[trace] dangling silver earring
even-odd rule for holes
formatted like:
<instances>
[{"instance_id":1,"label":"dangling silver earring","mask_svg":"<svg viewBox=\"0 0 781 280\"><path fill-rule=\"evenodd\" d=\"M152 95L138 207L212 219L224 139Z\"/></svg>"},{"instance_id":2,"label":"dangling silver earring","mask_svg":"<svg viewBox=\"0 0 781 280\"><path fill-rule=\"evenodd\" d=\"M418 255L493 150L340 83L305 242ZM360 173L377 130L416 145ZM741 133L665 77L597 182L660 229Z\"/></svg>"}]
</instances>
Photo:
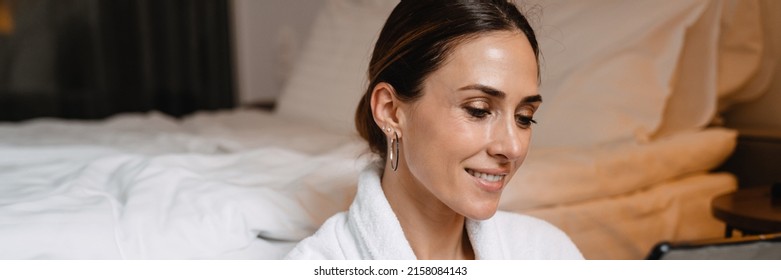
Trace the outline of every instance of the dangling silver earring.
<instances>
[{"instance_id":1,"label":"dangling silver earring","mask_svg":"<svg viewBox=\"0 0 781 280\"><path fill-rule=\"evenodd\" d=\"M391 165L392 168L394 172L396 171L398 167L399 157L399 139L398 135L394 130L394 135L395 137L391 139L390 148L388 152L389 152L389 158Z\"/></svg>"}]
</instances>

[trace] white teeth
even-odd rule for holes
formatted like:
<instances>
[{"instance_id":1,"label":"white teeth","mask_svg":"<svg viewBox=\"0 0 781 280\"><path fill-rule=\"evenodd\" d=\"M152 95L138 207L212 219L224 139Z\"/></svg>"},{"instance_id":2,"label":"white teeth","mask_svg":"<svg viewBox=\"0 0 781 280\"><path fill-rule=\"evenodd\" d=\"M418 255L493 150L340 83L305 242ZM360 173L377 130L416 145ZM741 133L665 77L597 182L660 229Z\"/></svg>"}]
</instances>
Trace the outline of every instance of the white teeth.
<instances>
[{"instance_id":1,"label":"white teeth","mask_svg":"<svg viewBox=\"0 0 781 280\"><path fill-rule=\"evenodd\" d=\"M504 175L493 175L479 172L469 169L467 169L468 173L473 176L491 182L495 182L499 181L503 179Z\"/></svg>"}]
</instances>

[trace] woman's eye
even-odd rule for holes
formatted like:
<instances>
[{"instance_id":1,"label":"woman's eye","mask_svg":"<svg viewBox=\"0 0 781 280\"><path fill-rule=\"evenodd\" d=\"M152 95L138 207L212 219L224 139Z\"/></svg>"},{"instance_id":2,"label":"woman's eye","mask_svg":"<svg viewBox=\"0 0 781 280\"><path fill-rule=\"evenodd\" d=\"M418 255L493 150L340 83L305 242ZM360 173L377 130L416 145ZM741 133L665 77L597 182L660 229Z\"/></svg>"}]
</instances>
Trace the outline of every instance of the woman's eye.
<instances>
[{"instance_id":1,"label":"woman's eye","mask_svg":"<svg viewBox=\"0 0 781 280\"><path fill-rule=\"evenodd\" d=\"M481 119L485 117L490 114L490 111L483 109L472 107L465 107L465 109L470 116Z\"/></svg>"},{"instance_id":2,"label":"woman's eye","mask_svg":"<svg viewBox=\"0 0 781 280\"><path fill-rule=\"evenodd\" d=\"M536 124L537 123L532 117L521 115L517 115L516 117L516 121L520 127L525 128L529 128L532 124Z\"/></svg>"}]
</instances>

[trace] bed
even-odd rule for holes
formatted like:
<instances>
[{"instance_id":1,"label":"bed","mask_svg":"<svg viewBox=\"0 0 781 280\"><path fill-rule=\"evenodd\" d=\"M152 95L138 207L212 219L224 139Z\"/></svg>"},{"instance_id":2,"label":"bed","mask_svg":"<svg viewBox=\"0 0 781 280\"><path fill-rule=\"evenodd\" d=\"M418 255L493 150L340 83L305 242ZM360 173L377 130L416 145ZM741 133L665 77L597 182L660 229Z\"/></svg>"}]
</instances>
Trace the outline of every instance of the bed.
<instances>
[{"instance_id":1,"label":"bed","mask_svg":"<svg viewBox=\"0 0 781 280\"><path fill-rule=\"evenodd\" d=\"M178 119L154 112L118 115L101 121L42 119L0 125L0 259L279 259L301 239L313 233L326 218L347 208L354 196L358 171L374 159L352 128L352 115L364 85L365 71L372 44L394 1L328 0L318 15L310 37L289 77L273 112L247 108L215 112L201 112ZM537 30L543 53L541 94L545 97L529 155L503 196L499 209L541 217L564 230L589 259L643 259L656 242L699 239L722 236L723 225L710 216L710 198L737 188L733 175L710 171L731 155L737 132L717 126L719 112L728 109L728 105L758 94L762 88L762 35L757 26L758 4L754 1L671 1L659 6L657 1L521 1Z\"/></svg>"}]
</instances>

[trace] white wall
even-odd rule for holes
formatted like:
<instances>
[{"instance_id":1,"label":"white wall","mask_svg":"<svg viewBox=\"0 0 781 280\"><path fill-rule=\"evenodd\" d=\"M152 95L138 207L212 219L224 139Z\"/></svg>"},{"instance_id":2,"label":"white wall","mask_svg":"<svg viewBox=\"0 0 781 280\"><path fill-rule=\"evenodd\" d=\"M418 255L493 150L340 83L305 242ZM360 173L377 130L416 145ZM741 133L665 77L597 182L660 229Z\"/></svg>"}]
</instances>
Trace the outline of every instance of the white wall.
<instances>
[{"instance_id":1,"label":"white wall","mask_svg":"<svg viewBox=\"0 0 781 280\"><path fill-rule=\"evenodd\" d=\"M764 32L769 35L765 38L770 40L769 45L775 55L775 73L768 90L756 100L735 106L725 117L728 126L736 128L777 132L781 131L781 1L773 0L762 0L763 19L765 28Z\"/></svg>"},{"instance_id":2,"label":"white wall","mask_svg":"<svg viewBox=\"0 0 781 280\"><path fill-rule=\"evenodd\" d=\"M315 16L316 12L323 6L324 0L233 0L232 3L235 70L236 85L239 104L245 104L275 100L283 86L285 78L297 53L303 45Z\"/></svg>"}]
</instances>

